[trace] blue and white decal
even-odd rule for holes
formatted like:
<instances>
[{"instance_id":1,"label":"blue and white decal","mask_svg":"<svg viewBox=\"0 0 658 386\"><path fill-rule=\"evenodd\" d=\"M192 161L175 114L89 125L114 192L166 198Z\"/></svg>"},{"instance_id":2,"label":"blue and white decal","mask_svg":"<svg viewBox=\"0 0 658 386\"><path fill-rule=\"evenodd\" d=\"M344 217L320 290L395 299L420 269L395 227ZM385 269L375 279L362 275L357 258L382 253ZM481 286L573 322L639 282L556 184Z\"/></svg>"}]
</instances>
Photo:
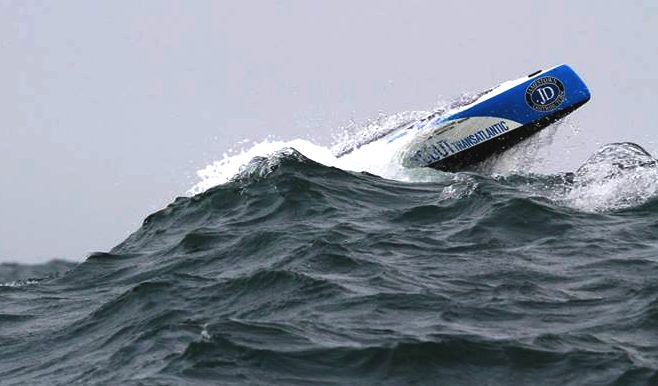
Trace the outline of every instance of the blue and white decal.
<instances>
[{"instance_id":1,"label":"blue and white decal","mask_svg":"<svg viewBox=\"0 0 658 386\"><path fill-rule=\"evenodd\" d=\"M531 108L537 111L548 112L555 110L564 102L565 96L565 89L563 84L558 78L551 76L546 76L533 81L527 88L525 94L526 101Z\"/></svg>"}]
</instances>

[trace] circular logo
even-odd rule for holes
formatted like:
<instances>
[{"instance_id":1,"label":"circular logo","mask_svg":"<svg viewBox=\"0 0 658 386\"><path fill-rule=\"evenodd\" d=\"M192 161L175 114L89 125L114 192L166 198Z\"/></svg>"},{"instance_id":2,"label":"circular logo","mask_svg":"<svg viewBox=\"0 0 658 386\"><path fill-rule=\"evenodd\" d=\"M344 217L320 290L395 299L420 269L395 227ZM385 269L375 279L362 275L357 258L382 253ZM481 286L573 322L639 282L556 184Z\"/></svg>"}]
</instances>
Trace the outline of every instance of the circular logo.
<instances>
[{"instance_id":1,"label":"circular logo","mask_svg":"<svg viewBox=\"0 0 658 386\"><path fill-rule=\"evenodd\" d=\"M525 97L527 104L534 110L542 112L548 112L557 108L564 100L565 93L564 90L564 86L560 80L554 77L549 76L540 78L531 83L526 90Z\"/></svg>"}]
</instances>

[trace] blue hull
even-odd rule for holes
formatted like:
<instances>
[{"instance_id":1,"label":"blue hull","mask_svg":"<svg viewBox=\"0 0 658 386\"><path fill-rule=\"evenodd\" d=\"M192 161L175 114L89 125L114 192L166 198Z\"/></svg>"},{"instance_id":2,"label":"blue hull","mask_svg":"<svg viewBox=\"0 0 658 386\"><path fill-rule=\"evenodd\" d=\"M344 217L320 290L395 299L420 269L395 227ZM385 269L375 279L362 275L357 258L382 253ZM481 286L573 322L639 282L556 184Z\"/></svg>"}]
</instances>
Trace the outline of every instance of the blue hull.
<instances>
[{"instance_id":1,"label":"blue hull","mask_svg":"<svg viewBox=\"0 0 658 386\"><path fill-rule=\"evenodd\" d=\"M410 167L429 167L446 171L457 171L478 163L497 153L503 152L577 109L590 99L590 92L581 78L568 65L561 65L550 69L534 73L527 77L505 83L481 95L476 101L440 116L416 123L400 132L391 134L388 141L395 141L410 134L414 136L403 155L403 163Z\"/></svg>"}]
</instances>

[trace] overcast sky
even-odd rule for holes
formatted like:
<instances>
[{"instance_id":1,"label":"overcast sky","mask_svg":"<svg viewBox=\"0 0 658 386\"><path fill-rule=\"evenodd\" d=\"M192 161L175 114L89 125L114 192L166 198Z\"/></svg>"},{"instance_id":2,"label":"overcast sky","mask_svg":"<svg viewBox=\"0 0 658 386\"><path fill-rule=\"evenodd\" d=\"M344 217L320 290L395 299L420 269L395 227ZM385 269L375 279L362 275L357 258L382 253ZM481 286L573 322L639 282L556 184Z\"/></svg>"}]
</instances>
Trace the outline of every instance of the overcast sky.
<instances>
[{"instance_id":1,"label":"overcast sky","mask_svg":"<svg viewBox=\"0 0 658 386\"><path fill-rule=\"evenodd\" d=\"M581 135L567 138L581 150L562 158L564 168L575 167L602 143L630 139L656 152L656 96L658 77L658 1L487 1L467 2L354 0L344 1L154 1L58 1L0 0L0 245L0 261L40 262L56 257L80 261L91 251L108 250L138 228L143 218L185 192L196 180L195 171L216 159L241 139L260 140L271 134L283 139L309 138L328 143L331 132L353 119L361 122L382 112L392 113L432 108L437 102L469 91L474 92L563 62L571 65L582 75L594 94L591 102L573 116Z\"/></svg>"}]
</instances>

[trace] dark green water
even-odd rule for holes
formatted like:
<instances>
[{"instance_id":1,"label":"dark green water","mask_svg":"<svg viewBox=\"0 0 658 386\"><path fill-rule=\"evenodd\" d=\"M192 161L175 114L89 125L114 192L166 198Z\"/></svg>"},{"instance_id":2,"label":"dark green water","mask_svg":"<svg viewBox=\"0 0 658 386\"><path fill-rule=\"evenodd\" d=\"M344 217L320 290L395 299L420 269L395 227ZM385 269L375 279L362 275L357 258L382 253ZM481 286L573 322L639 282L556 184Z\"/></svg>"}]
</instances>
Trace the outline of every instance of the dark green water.
<instances>
[{"instance_id":1,"label":"dark green water","mask_svg":"<svg viewBox=\"0 0 658 386\"><path fill-rule=\"evenodd\" d=\"M322 166L293 151L254 161L252 169L230 182L190 198L182 198L147 218L140 229L108 253L97 253L78 265L62 268L61 264L38 267L0 265L0 374L0 385L44 384L191 385L201 384L298 385L658 385L658 201L655 197L656 167L628 153L602 153L574 175L490 177L473 173L446 175L431 183L403 183Z\"/></svg>"}]
</instances>

